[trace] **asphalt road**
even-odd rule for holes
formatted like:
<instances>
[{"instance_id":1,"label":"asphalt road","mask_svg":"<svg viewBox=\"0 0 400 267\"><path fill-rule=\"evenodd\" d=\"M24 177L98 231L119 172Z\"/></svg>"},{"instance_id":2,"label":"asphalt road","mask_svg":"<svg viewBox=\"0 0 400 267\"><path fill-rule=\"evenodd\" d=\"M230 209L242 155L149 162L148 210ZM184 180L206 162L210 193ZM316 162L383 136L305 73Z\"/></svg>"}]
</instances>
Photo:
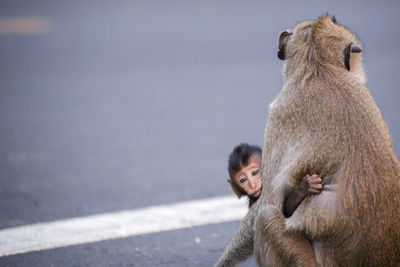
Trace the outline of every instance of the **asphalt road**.
<instances>
[{"instance_id":1,"label":"asphalt road","mask_svg":"<svg viewBox=\"0 0 400 267\"><path fill-rule=\"evenodd\" d=\"M0 33L0 229L94 214L232 194L226 182L226 158L233 147L242 141L262 145L268 105L281 88L281 63L276 56L277 37L281 31L304 19L313 19L327 12L336 16L338 21L356 32L364 44L364 55L369 88L382 112L392 137L396 152L400 154L399 91L400 50L399 5L398 1L298 1L291 3L284 1L1 1L0 17L38 17L48 22L47 27L36 33L24 34ZM56 249L28 253L0 258L0 266L210 266L215 262L237 227L237 221Z\"/></svg>"}]
</instances>

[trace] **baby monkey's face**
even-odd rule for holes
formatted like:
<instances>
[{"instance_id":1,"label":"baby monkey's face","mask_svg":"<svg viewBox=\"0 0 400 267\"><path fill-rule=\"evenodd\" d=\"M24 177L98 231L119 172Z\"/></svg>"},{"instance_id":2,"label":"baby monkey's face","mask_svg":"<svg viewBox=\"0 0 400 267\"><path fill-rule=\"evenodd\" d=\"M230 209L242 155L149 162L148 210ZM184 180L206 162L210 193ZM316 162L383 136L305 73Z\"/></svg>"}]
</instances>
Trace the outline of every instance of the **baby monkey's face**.
<instances>
[{"instance_id":1,"label":"baby monkey's face","mask_svg":"<svg viewBox=\"0 0 400 267\"><path fill-rule=\"evenodd\" d=\"M260 196L262 188L261 162L260 156L255 156L250 158L248 165L243 167L234 177L236 184L242 188L249 196L256 198Z\"/></svg>"}]
</instances>

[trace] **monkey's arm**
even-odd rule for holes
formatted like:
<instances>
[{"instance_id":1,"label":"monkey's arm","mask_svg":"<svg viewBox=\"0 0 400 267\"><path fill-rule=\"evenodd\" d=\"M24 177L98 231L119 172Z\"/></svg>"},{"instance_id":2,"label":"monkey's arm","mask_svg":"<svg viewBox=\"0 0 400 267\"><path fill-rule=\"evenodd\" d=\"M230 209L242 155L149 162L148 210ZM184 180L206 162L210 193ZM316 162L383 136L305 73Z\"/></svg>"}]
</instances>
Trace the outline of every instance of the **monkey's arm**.
<instances>
[{"instance_id":1,"label":"monkey's arm","mask_svg":"<svg viewBox=\"0 0 400 267\"><path fill-rule=\"evenodd\" d=\"M228 245L227 246L218 261L215 265L216 267L229 266L234 266L239 263L245 260L253 254L254 236L254 231L253 227L255 210L251 209L247 214L241 222L239 228Z\"/></svg>"},{"instance_id":2,"label":"monkey's arm","mask_svg":"<svg viewBox=\"0 0 400 267\"><path fill-rule=\"evenodd\" d=\"M311 176L305 176L299 184L295 186L288 196L284 199L284 206L283 213L286 218L290 217L298 207L307 195L314 193L320 193L322 189L322 179L315 174Z\"/></svg>"}]
</instances>

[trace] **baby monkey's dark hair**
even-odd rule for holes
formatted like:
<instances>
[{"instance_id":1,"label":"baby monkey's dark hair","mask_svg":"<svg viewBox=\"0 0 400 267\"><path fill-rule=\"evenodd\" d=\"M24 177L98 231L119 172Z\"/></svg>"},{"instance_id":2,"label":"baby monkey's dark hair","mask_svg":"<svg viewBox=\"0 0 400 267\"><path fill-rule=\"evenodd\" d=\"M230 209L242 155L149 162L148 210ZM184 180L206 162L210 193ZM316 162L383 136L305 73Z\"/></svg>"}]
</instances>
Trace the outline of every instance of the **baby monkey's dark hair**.
<instances>
[{"instance_id":1,"label":"baby monkey's dark hair","mask_svg":"<svg viewBox=\"0 0 400 267\"><path fill-rule=\"evenodd\" d=\"M261 157L262 153L262 149L258 146L252 145L250 145L246 143L242 143L234 148L232 152L229 156L228 163L228 171L232 181L239 193L243 195L247 195L246 194L241 187L237 185L234 179L235 176L241 169L249 164L249 161L252 156L257 155Z\"/></svg>"}]
</instances>

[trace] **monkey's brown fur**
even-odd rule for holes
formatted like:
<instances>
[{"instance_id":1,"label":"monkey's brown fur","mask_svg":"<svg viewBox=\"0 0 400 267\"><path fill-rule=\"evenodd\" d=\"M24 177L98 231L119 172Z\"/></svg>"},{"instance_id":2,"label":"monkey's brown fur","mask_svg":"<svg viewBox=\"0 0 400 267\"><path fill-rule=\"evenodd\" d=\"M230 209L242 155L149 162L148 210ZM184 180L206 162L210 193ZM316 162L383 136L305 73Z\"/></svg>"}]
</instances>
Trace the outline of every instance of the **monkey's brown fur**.
<instances>
[{"instance_id":1,"label":"monkey's brown fur","mask_svg":"<svg viewBox=\"0 0 400 267\"><path fill-rule=\"evenodd\" d=\"M249 240L241 240L238 236L250 236L254 238L253 249L260 266L283 266L291 264L309 266L315 265L328 266L400 266L400 168L387 127L375 102L365 86L361 53L351 53L350 72L345 67L343 51L350 43L362 47L356 36L343 26L336 23L328 16L324 16L315 21L308 21L297 24L293 33L285 48L286 68L284 75L284 85L278 97L271 106L266 130L263 154L263 193L244 219L241 226L217 264L223 266L247 258L248 253L233 260L228 257L247 244ZM317 173L324 178L324 189L320 194L307 197L290 218L285 221L281 213L285 194L308 173Z\"/></svg>"}]
</instances>

